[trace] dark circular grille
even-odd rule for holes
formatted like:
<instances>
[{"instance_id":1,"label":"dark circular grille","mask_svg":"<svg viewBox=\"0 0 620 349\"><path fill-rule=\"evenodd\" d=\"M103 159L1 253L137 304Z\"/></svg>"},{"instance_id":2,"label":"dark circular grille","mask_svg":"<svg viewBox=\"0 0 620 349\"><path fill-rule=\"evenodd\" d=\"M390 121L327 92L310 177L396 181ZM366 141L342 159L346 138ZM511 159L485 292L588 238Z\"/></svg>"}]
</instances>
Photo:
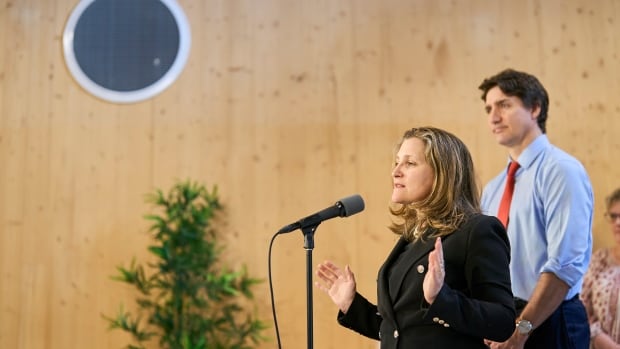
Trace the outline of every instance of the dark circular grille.
<instances>
[{"instance_id":1,"label":"dark circular grille","mask_svg":"<svg viewBox=\"0 0 620 349\"><path fill-rule=\"evenodd\" d=\"M77 63L87 77L97 84L107 89L122 92L135 91L152 85L165 75L173 64L178 53L180 40L179 29L174 17L168 8L160 0L95 0L88 6L78 20L74 30L73 47Z\"/></svg>"}]
</instances>

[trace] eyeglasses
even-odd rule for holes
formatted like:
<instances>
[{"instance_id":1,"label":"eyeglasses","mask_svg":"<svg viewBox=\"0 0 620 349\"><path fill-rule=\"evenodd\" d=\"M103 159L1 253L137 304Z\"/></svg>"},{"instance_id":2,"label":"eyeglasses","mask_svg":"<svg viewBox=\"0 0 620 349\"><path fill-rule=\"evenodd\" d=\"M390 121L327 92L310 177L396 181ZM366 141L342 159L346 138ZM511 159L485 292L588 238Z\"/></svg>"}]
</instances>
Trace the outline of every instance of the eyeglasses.
<instances>
[{"instance_id":1,"label":"eyeglasses","mask_svg":"<svg viewBox=\"0 0 620 349\"><path fill-rule=\"evenodd\" d=\"M620 213L614 213L608 212L606 213L605 214L605 218L610 222L614 222L618 219L620 219Z\"/></svg>"}]
</instances>

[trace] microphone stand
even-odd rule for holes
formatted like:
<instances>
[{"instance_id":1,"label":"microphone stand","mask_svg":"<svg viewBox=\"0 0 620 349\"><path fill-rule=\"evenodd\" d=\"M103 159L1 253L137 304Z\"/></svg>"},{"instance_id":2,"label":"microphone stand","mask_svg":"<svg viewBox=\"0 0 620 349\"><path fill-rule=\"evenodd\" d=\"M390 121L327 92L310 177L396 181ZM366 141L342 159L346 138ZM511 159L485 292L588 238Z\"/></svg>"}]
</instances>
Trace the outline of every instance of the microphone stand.
<instances>
[{"instance_id":1,"label":"microphone stand","mask_svg":"<svg viewBox=\"0 0 620 349\"><path fill-rule=\"evenodd\" d=\"M307 349L313 349L313 302L312 279L312 251L314 247L314 234L318 225L319 224L301 228L304 238L304 248L306 251L306 272L307 304Z\"/></svg>"}]
</instances>

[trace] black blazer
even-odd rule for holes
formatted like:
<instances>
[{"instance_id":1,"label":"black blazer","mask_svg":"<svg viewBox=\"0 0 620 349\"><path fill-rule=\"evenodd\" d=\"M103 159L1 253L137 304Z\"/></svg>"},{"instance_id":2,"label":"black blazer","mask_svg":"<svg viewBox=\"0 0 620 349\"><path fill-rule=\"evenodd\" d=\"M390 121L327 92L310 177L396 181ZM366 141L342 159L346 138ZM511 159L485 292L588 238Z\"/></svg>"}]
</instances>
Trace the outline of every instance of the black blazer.
<instances>
[{"instance_id":1,"label":"black blazer","mask_svg":"<svg viewBox=\"0 0 620 349\"><path fill-rule=\"evenodd\" d=\"M407 250L408 242L400 238L378 273L378 306L373 305L358 293L346 314L339 312L338 319L340 324L368 337L380 340L382 349L429 348L486 348L483 338L503 342L511 336L515 328L515 312L509 272L510 252L509 242L504 227L495 217L475 215L450 235L442 237L446 275L444 284L433 304L429 305L424 299L422 285L428 266L428 254L434 249L434 238L416 242ZM394 263L403 252L405 260L394 267Z\"/></svg>"}]
</instances>

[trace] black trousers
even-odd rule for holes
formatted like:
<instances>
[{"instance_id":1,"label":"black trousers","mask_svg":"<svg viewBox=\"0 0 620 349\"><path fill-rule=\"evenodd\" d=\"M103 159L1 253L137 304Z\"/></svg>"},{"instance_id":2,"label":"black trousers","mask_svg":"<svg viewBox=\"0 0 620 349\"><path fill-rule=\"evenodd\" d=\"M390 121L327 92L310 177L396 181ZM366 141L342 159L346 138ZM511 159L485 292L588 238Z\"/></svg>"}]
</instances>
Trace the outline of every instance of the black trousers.
<instances>
[{"instance_id":1,"label":"black trousers","mask_svg":"<svg viewBox=\"0 0 620 349\"><path fill-rule=\"evenodd\" d=\"M585 308L580 300L578 294L571 299L564 301L549 317L546 321L533 330L525 344L525 349L588 349L590 344L590 331ZM519 299L515 299L515 308L519 314L528 302Z\"/></svg>"}]
</instances>

